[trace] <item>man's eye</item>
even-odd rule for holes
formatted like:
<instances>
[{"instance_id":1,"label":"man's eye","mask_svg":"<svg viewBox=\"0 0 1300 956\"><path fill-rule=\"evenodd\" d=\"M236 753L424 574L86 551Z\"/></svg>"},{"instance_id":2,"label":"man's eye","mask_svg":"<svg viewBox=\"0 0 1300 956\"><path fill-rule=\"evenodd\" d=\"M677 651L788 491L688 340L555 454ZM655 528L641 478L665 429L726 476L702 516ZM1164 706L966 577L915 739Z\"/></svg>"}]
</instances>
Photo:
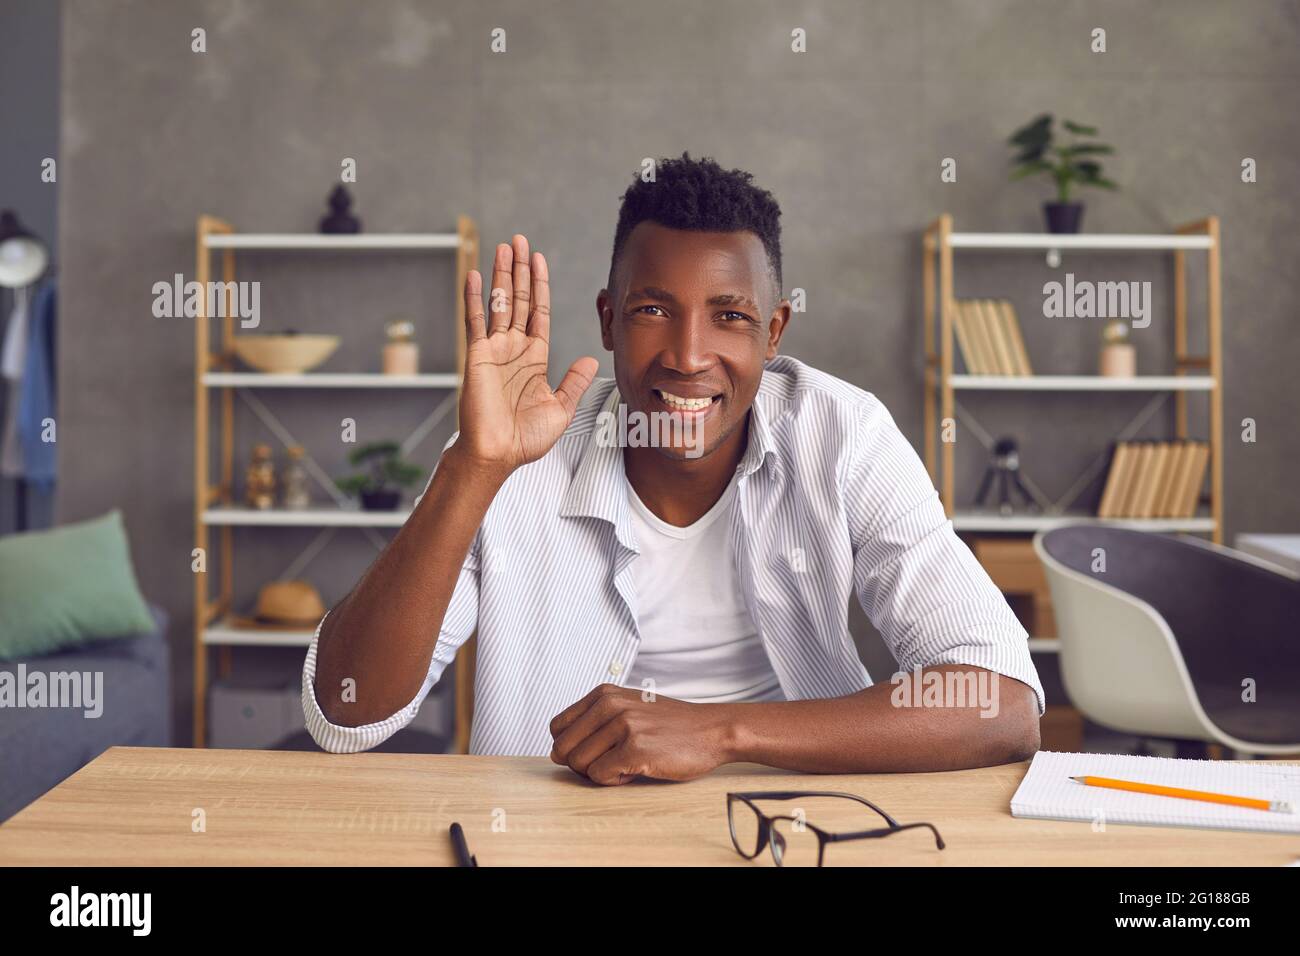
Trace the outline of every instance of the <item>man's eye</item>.
<instances>
[{"instance_id":1,"label":"man's eye","mask_svg":"<svg viewBox=\"0 0 1300 956\"><path fill-rule=\"evenodd\" d=\"M746 314L732 311L723 313L724 318L731 320L752 321L750 317Z\"/></svg>"},{"instance_id":2,"label":"man's eye","mask_svg":"<svg viewBox=\"0 0 1300 956\"><path fill-rule=\"evenodd\" d=\"M640 307L635 311L640 312L646 312L649 310L656 310L652 314L663 315L663 310L658 305L645 305Z\"/></svg>"}]
</instances>

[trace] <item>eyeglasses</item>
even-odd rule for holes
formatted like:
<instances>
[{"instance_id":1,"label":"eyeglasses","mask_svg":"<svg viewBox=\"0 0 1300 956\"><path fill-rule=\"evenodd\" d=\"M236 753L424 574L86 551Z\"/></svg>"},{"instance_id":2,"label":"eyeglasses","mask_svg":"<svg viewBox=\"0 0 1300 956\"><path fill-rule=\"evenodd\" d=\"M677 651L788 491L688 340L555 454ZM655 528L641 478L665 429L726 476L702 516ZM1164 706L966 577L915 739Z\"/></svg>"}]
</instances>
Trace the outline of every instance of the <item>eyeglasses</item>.
<instances>
[{"instance_id":1,"label":"eyeglasses","mask_svg":"<svg viewBox=\"0 0 1300 956\"><path fill-rule=\"evenodd\" d=\"M776 866L822 866L826 843L879 838L910 829L927 828L933 833L937 849L942 850L945 844L936 828L929 823L900 824L882 809L863 798L850 793L809 791L760 791L727 794L728 821L733 845L744 859L753 860L766 847L770 847ZM768 816L758 809L754 801L776 800L781 801L822 797L842 798L855 801L869 808L883 818L887 826L868 830L840 833L831 833L807 823L802 816Z\"/></svg>"}]
</instances>

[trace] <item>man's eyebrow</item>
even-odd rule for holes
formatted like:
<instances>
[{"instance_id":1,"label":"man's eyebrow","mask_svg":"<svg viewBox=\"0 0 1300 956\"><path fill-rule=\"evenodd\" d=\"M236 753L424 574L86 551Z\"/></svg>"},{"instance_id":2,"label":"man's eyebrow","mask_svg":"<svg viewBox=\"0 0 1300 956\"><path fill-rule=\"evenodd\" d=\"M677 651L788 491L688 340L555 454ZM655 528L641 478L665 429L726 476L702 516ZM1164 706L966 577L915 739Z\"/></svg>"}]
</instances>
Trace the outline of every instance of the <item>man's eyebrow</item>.
<instances>
[{"instance_id":1,"label":"man's eyebrow","mask_svg":"<svg viewBox=\"0 0 1300 956\"><path fill-rule=\"evenodd\" d=\"M638 289L628 291L628 298L644 298L668 302L676 304L678 300L672 293L665 289L654 286L644 286Z\"/></svg>"},{"instance_id":2,"label":"man's eyebrow","mask_svg":"<svg viewBox=\"0 0 1300 956\"><path fill-rule=\"evenodd\" d=\"M744 306L754 310L759 309L757 304L750 296L740 293L720 293L712 296L705 302L709 306ZM642 298L678 304L677 298L668 290L655 286L644 286L638 289L630 290L627 297L631 299Z\"/></svg>"},{"instance_id":3,"label":"man's eyebrow","mask_svg":"<svg viewBox=\"0 0 1300 956\"><path fill-rule=\"evenodd\" d=\"M758 305L749 296L737 293L726 293L715 295L709 298L706 304L713 306L725 306L734 305L745 306L751 309L758 310Z\"/></svg>"}]
</instances>

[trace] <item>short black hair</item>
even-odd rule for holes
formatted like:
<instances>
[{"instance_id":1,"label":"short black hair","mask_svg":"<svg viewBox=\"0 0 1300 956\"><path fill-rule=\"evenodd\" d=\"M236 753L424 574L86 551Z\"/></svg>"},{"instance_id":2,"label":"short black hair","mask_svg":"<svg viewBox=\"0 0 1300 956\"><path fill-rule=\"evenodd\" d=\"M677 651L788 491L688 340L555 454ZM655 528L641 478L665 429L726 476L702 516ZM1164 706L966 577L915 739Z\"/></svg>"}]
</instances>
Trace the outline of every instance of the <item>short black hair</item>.
<instances>
[{"instance_id":1,"label":"short black hair","mask_svg":"<svg viewBox=\"0 0 1300 956\"><path fill-rule=\"evenodd\" d=\"M664 158L657 162L654 181L646 181L639 172L622 197L612 252L608 288L613 289L615 268L629 235L640 222L651 221L672 229L712 232L752 231L760 238L766 251L778 298L782 288L782 269L780 239L780 207L771 193L754 185L752 173L737 169L725 170L711 158L693 159L684 151L680 159Z\"/></svg>"}]
</instances>

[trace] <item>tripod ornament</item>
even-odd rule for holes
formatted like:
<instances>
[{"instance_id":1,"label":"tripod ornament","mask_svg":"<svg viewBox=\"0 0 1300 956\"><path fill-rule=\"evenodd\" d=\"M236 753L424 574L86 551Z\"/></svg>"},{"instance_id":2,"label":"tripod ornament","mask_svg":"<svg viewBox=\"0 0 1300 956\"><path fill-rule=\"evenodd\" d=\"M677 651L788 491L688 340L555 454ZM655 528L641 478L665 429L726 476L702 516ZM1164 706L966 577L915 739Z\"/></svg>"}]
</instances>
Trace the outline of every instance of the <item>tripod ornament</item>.
<instances>
[{"instance_id":1,"label":"tripod ornament","mask_svg":"<svg viewBox=\"0 0 1300 956\"><path fill-rule=\"evenodd\" d=\"M1036 505L1020 477L1020 456L1016 439L1005 437L995 442L992 459L986 470L977 494L977 506L983 508L996 482L998 489L997 511L1004 516L1014 514L1015 507L1012 502L1012 490L1018 493L1025 506L1032 510L1037 510Z\"/></svg>"}]
</instances>

